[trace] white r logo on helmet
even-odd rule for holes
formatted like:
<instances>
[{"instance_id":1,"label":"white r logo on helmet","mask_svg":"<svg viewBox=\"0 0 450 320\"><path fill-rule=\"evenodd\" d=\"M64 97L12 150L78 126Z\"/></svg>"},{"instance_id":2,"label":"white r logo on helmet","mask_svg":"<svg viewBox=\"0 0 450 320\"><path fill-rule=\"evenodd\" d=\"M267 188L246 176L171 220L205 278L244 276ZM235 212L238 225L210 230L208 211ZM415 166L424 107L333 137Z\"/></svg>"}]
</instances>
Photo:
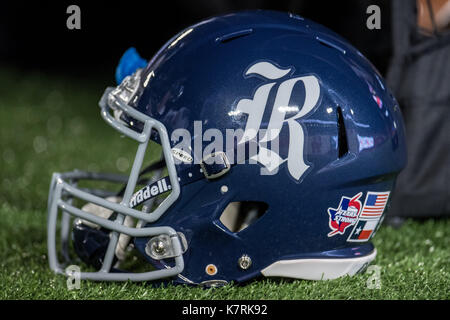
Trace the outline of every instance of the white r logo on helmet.
<instances>
[{"instance_id":1,"label":"white r logo on helmet","mask_svg":"<svg viewBox=\"0 0 450 320\"><path fill-rule=\"evenodd\" d=\"M287 162L289 172L297 181L309 167L305 162L303 154L304 148L304 134L302 126L296 120L309 114L315 108L320 96L320 86L317 78L312 75L299 77L289 78L281 82L278 87L269 123L264 135L258 142L259 148L258 154L250 158L265 166L270 172L278 168L282 163ZM270 91L279 82L274 81L262 85L258 87L252 99L241 99L237 105L236 110L248 114L248 118L243 136L239 144L252 140L256 137L260 129L263 116L267 103ZM281 69L269 62L263 61L254 64L248 68L245 75L250 76L257 75L269 80L277 80L286 76L292 69ZM287 158L283 159L273 150L269 150L265 147L267 142L275 140L279 135L284 123L288 123L289 133L289 149ZM305 97L303 106L289 106L294 85L301 81L305 89ZM288 112L289 118L285 119Z\"/></svg>"}]
</instances>

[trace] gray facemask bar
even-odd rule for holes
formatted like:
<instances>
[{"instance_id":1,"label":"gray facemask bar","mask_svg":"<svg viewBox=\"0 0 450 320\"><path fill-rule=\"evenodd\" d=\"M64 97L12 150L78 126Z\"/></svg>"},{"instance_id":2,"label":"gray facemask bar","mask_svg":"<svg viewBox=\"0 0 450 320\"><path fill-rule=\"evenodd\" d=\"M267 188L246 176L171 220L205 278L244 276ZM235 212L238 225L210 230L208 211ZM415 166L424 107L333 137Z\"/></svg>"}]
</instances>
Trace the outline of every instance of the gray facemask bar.
<instances>
[{"instance_id":1,"label":"gray facemask bar","mask_svg":"<svg viewBox=\"0 0 450 320\"><path fill-rule=\"evenodd\" d=\"M101 269L96 272L81 272L79 278L102 281L146 281L175 276L181 273L184 268L183 252L179 237L174 229L168 226L137 228L131 228L123 225L125 214L148 223L155 222L178 198L180 194L180 188L166 128L162 123L143 114L130 107L118 99L115 107L131 117L144 123L143 131L139 133L127 127L120 121L115 119L110 113L111 109L107 102L108 94L115 88L107 88L100 101L101 114L105 121L118 131L139 142L138 150L129 177L110 174L100 174L78 171L63 173L54 173L50 187L48 203L47 239L50 268L56 273L65 274L64 266L58 262L56 247L57 212L62 211L61 228L61 240L63 257L68 261L68 241L70 234L70 215L93 223L112 231L110 235L110 240ZM110 273L111 268L120 233L126 234L132 237L150 237L165 234L170 236L174 252L175 267L141 273ZM130 208L129 203L135 189L139 174L151 134L152 128L158 131L172 188L171 193L152 213L146 213ZM100 180L123 183L127 183L123 198L120 204L109 201L101 196L106 194L101 190L89 190L77 188L76 182L83 179ZM72 197L75 197L117 212L117 218L113 221L103 218L77 208L72 205ZM62 198L67 195L71 196L66 202Z\"/></svg>"}]
</instances>

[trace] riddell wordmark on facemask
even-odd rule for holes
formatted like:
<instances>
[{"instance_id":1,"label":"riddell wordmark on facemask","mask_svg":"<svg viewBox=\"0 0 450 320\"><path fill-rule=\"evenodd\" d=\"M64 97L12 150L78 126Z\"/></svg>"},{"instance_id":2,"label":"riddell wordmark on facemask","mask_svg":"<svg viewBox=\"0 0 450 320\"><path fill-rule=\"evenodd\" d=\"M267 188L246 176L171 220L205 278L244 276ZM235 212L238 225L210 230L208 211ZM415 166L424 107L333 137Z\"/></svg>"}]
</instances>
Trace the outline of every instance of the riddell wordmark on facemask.
<instances>
[{"instance_id":1,"label":"riddell wordmark on facemask","mask_svg":"<svg viewBox=\"0 0 450 320\"><path fill-rule=\"evenodd\" d=\"M192 139L190 131L182 128L174 130L171 139L177 145L172 149L175 158L180 161L189 163L191 149L194 154L193 159L194 163L199 164L209 155L219 151L226 153L231 165L237 159L236 164L244 163L247 158L249 163L260 163L264 168L261 173L267 175L276 174L280 165L286 162L289 174L298 181L309 167L304 160L304 154L305 134L301 125L297 120L312 113L320 98L320 89L319 80L313 75L293 77L294 67L281 68L268 61L260 61L250 65L244 73L244 78L257 77L264 80L263 84L257 87L251 99L245 98L239 100L234 110L227 114L231 117L240 117L245 114L247 118L245 129L225 129L225 140L221 130L212 128L202 131L202 121L194 121L194 145L192 146ZM285 124L289 133L289 144L286 158L281 158L279 150L279 136ZM289 105L296 85L302 85L304 90L303 106ZM269 121L266 128L262 128L263 116L267 108L271 108ZM273 105L268 103L270 93L276 90ZM203 143L212 141L208 145L202 150ZM246 144L248 145L249 153L245 155Z\"/></svg>"},{"instance_id":2,"label":"riddell wordmark on facemask","mask_svg":"<svg viewBox=\"0 0 450 320\"><path fill-rule=\"evenodd\" d=\"M138 192L134 194L130 201L130 207L134 207L142 203L151 198L153 198L168 191L172 189L170 184L169 177L166 177L155 182L138 191Z\"/></svg>"}]
</instances>

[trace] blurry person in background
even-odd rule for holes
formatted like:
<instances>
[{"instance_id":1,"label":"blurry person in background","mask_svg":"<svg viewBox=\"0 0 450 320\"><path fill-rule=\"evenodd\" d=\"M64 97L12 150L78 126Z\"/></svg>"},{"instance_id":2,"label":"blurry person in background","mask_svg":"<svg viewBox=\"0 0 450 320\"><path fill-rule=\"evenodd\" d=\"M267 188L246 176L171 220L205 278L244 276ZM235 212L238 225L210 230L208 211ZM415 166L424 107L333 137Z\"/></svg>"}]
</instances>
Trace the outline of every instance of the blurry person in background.
<instances>
[{"instance_id":1,"label":"blurry person in background","mask_svg":"<svg viewBox=\"0 0 450 320\"><path fill-rule=\"evenodd\" d=\"M419 30L425 34L430 35L447 30L449 30L450 26L450 0L418 0L417 3L417 23Z\"/></svg>"},{"instance_id":2,"label":"blurry person in background","mask_svg":"<svg viewBox=\"0 0 450 320\"><path fill-rule=\"evenodd\" d=\"M407 217L421 218L450 216L450 23L450 0L398 0L392 2L392 27L393 55L387 76L387 81L398 100L405 119L408 153L408 165L399 177L388 215L388 221L395 225L399 224Z\"/></svg>"}]
</instances>

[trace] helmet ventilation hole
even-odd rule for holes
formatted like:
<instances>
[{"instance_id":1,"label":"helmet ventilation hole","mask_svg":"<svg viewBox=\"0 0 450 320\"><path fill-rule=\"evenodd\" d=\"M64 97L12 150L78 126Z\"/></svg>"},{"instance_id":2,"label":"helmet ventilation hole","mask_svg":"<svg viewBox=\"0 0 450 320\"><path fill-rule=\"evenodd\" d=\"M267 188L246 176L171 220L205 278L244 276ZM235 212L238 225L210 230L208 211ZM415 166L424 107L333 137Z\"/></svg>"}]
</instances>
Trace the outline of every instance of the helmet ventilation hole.
<instances>
[{"instance_id":1,"label":"helmet ventilation hole","mask_svg":"<svg viewBox=\"0 0 450 320\"><path fill-rule=\"evenodd\" d=\"M337 107L337 116L338 136L338 157L341 158L347 154L348 152L348 143L347 136L344 119L341 107Z\"/></svg>"},{"instance_id":2,"label":"helmet ventilation hole","mask_svg":"<svg viewBox=\"0 0 450 320\"><path fill-rule=\"evenodd\" d=\"M222 224L230 231L234 233L239 232L247 228L261 218L268 208L267 204L263 202L251 201L243 201L241 202L233 202L229 203L223 212L219 219Z\"/></svg>"},{"instance_id":3,"label":"helmet ventilation hole","mask_svg":"<svg viewBox=\"0 0 450 320\"><path fill-rule=\"evenodd\" d=\"M236 39L249 35L253 32L253 29L245 29L243 30L242 30L234 32L227 34L221 36L216 39L217 42L225 43L230 42Z\"/></svg>"},{"instance_id":4,"label":"helmet ventilation hole","mask_svg":"<svg viewBox=\"0 0 450 320\"><path fill-rule=\"evenodd\" d=\"M346 54L346 50L340 47L340 46L333 42L319 37L317 35L316 39L320 44L325 46L336 50L343 54Z\"/></svg>"}]
</instances>

